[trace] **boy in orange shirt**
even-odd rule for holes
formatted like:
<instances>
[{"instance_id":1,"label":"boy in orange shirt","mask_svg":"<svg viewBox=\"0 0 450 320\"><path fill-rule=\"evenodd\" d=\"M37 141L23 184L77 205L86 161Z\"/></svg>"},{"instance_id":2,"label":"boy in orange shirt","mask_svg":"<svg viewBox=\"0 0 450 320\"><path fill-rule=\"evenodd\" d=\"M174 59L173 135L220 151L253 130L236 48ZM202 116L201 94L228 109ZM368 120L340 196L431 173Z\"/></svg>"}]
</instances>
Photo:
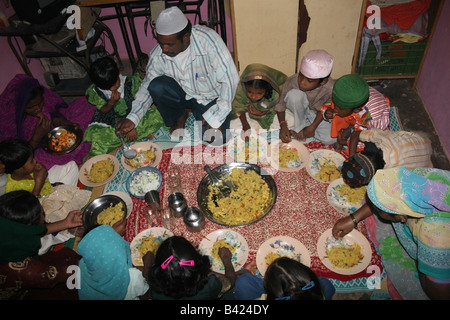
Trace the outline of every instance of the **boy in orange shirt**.
<instances>
[{"instance_id":1,"label":"boy in orange shirt","mask_svg":"<svg viewBox=\"0 0 450 320\"><path fill-rule=\"evenodd\" d=\"M359 133L363 130L374 128L385 130L389 128L389 122L390 106L389 99L373 88L368 86L367 82L360 76L356 74L351 74L343 76L336 81L333 88L332 97L332 101L321 108L321 111L325 120L331 122L331 129L330 136L338 139L334 146L339 152L344 146L348 146L347 155L353 155L356 151L361 151L364 147L363 143L359 143Z\"/></svg>"}]
</instances>

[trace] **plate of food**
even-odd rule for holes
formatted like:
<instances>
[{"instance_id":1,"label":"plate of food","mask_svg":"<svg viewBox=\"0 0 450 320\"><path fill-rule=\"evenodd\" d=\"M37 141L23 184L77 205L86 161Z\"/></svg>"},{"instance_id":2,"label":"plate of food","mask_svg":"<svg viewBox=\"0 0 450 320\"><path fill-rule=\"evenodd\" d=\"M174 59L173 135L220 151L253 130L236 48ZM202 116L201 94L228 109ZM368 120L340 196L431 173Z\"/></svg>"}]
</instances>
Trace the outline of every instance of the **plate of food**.
<instances>
[{"instance_id":1,"label":"plate of food","mask_svg":"<svg viewBox=\"0 0 450 320\"><path fill-rule=\"evenodd\" d=\"M372 250L369 242L365 236L355 229L341 239L335 239L332 234L332 229L330 228L323 233L319 238L317 245L317 249L318 255L323 264L330 270L339 274L348 275L356 274L366 269L371 260Z\"/></svg>"},{"instance_id":2,"label":"plate of food","mask_svg":"<svg viewBox=\"0 0 450 320\"><path fill-rule=\"evenodd\" d=\"M271 155L272 166L283 172L295 172L300 170L305 167L308 162L310 157L310 153L308 149L300 142L296 140L292 140L291 142L287 143L278 142L274 143L271 147Z\"/></svg>"},{"instance_id":3,"label":"plate of food","mask_svg":"<svg viewBox=\"0 0 450 320\"><path fill-rule=\"evenodd\" d=\"M227 147L228 156L235 162L240 162L251 163L255 164L261 161L267 157L268 142L262 137L255 134L251 134L248 141L243 140L241 136L239 135L232 139L228 142Z\"/></svg>"},{"instance_id":4,"label":"plate of food","mask_svg":"<svg viewBox=\"0 0 450 320\"><path fill-rule=\"evenodd\" d=\"M259 248L256 255L256 260L257 268L263 277L269 265L275 260L280 257L287 257L296 260L309 267L310 267L311 263L311 257L309 252L307 248L298 240L288 236L276 236L265 241Z\"/></svg>"},{"instance_id":5,"label":"plate of food","mask_svg":"<svg viewBox=\"0 0 450 320\"><path fill-rule=\"evenodd\" d=\"M101 186L111 181L117 174L120 168L120 164L116 157L112 155L108 154L101 155L95 156L89 159L84 163L80 169L79 174L79 179L82 184L89 187L96 187Z\"/></svg>"},{"instance_id":6,"label":"plate of food","mask_svg":"<svg viewBox=\"0 0 450 320\"><path fill-rule=\"evenodd\" d=\"M50 132L43 137L42 142L42 146L43 150L50 154L66 154L71 152L79 146L83 139L83 133L80 128L76 128L72 125L67 126L61 126L53 128Z\"/></svg>"},{"instance_id":7,"label":"plate of food","mask_svg":"<svg viewBox=\"0 0 450 320\"><path fill-rule=\"evenodd\" d=\"M271 211L276 201L277 195L277 187L274 178L257 165L246 163L228 163L216 167L211 170L222 179L231 181L235 188L228 197L223 197L217 186L211 183L210 177L207 173L201 181L197 190L197 201L201 210L210 221L221 225L233 227L249 225L261 220Z\"/></svg>"},{"instance_id":8,"label":"plate of food","mask_svg":"<svg viewBox=\"0 0 450 320\"><path fill-rule=\"evenodd\" d=\"M199 244L199 252L204 255L208 255L212 266L212 270L218 273L225 274L225 269L221 260L218 254L218 250L222 247L228 248L232 254L232 263L235 270L236 271L240 270L245 264L248 258L249 250L247 242L241 234L232 230L226 229L219 229L208 234Z\"/></svg>"},{"instance_id":9,"label":"plate of food","mask_svg":"<svg viewBox=\"0 0 450 320\"><path fill-rule=\"evenodd\" d=\"M107 225L114 226L114 224L122 220L128 216L128 209L124 201L120 197L113 195L102 195L95 199L87 205L83 212L82 221L83 219L83 225L86 233L97 226L102 225Z\"/></svg>"},{"instance_id":10,"label":"plate of food","mask_svg":"<svg viewBox=\"0 0 450 320\"><path fill-rule=\"evenodd\" d=\"M357 187L359 188L353 188L344 182L342 178L338 178L329 184L327 190L327 197L328 201L332 207L341 212L347 214L353 213L360 208L363 204L364 199L366 194L367 186Z\"/></svg>"},{"instance_id":11,"label":"plate of food","mask_svg":"<svg viewBox=\"0 0 450 320\"><path fill-rule=\"evenodd\" d=\"M311 152L309 160L306 166L306 169L309 175L316 180L321 182L330 183L335 180L341 177L341 171L342 165L345 159L342 155L332 150L322 149Z\"/></svg>"},{"instance_id":12,"label":"plate of food","mask_svg":"<svg viewBox=\"0 0 450 320\"><path fill-rule=\"evenodd\" d=\"M131 172L137 169L142 167L151 166L156 167L160 162L162 158L162 149L158 144L148 141L144 142L140 142L129 145L132 149L136 150L136 155L134 158L130 159L125 158L122 153L121 162L124 168Z\"/></svg>"},{"instance_id":13,"label":"plate of food","mask_svg":"<svg viewBox=\"0 0 450 320\"><path fill-rule=\"evenodd\" d=\"M127 209L127 219L131 213L133 209L133 203L131 197L127 193L120 191L112 191L110 192L105 193L102 195L114 195L119 197L125 202Z\"/></svg>"},{"instance_id":14,"label":"plate of food","mask_svg":"<svg viewBox=\"0 0 450 320\"><path fill-rule=\"evenodd\" d=\"M132 241L130 245L132 262L134 266L143 266L142 258L148 251L152 251L156 256L156 251L164 240L174 235L170 230L160 227L154 227L145 230L136 235Z\"/></svg>"}]
</instances>

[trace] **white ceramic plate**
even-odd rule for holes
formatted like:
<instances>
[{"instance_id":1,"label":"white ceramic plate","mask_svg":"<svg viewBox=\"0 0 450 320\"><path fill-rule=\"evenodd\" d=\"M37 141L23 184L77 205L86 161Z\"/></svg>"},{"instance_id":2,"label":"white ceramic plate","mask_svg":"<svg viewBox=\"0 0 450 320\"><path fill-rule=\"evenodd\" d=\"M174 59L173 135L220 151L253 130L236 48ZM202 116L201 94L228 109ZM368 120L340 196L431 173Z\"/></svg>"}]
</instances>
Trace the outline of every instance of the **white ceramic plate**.
<instances>
[{"instance_id":1,"label":"white ceramic plate","mask_svg":"<svg viewBox=\"0 0 450 320\"><path fill-rule=\"evenodd\" d=\"M268 267L265 258L269 253L274 253L283 256L291 258L298 261L307 266L310 267L311 263L311 257L309 252L305 246L299 241L291 237L287 236L279 236L268 239L264 242L259 248L256 255L256 259L257 267L263 277Z\"/></svg>"},{"instance_id":2,"label":"white ceramic plate","mask_svg":"<svg viewBox=\"0 0 450 320\"><path fill-rule=\"evenodd\" d=\"M96 187L101 186L111 181L117 174L120 168L120 164L116 157L112 155L108 154L101 154L103 155L98 155L91 158L86 161L82 166L79 171L79 179L82 184L89 187ZM111 159L114 165L114 170L111 176L104 181L100 182L93 182L89 180L89 173L93 164L99 161L105 160L107 159Z\"/></svg>"},{"instance_id":3,"label":"white ceramic plate","mask_svg":"<svg viewBox=\"0 0 450 320\"><path fill-rule=\"evenodd\" d=\"M267 140L259 135L253 134L247 143L239 135L230 140L227 145L227 156L231 158L229 162L243 162L255 164L267 158L267 154L268 144Z\"/></svg>"},{"instance_id":4,"label":"white ceramic plate","mask_svg":"<svg viewBox=\"0 0 450 320\"><path fill-rule=\"evenodd\" d=\"M363 234L356 230L354 230L345 236L344 236L343 240L347 242L350 246L351 244L358 243L361 248L361 252L364 256L358 264L354 266L347 269L343 268L339 268L334 265L327 257L327 253L326 252L328 244L328 240L333 240L334 238L332 235L332 229L330 228L323 233L319 238L317 245L317 249L318 255L323 264L330 270L339 274L347 275L351 275L356 274L366 269L370 262L371 261L372 251L370 244L366 237Z\"/></svg>"},{"instance_id":5,"label":"white ceramic plate","mask_svg":"<svg viewBox=\"0 0 450 320\"><path fill-rule=\"evenodd\" d=\"M162 148L157 144L149 141L145 141L143 142L139 142L131 145L129 146L137 151L135 152L146 151L152 149L155 153L155 158L150 162L146 163L142 163L142 167L147 166L151 166L156 167L160 162L162 158ZM138 169L138 167L134 167L130 165L127 163L127 159L122 154L121 158L121 162L125 169L126 169L131 172L137 169Z\"/></svg>"},{"instance_id":6,"label":"white ceramic plate","mask_svg":"<svg viewBox=\"0 0 450 320\"><path fill-rule=\"evenodd\" d=\"M311 152L309 160L306 166L307 171L310 176L319 182L330 183L336 179L331 179L327 181L324 181L318 178L317 175L320 171L320 165L332 164L340 171L345 158L340 154L332 150L322 149Z\"/></svg>"},{"instance_id":7,"label":"white ceramic plate","mask_svg":"<svg viewBox=\"0 0 450 320\"><path fill-rule=\"evenodd\" d=\"M225 239L226 242L236 248L232 254L232 263L236 272L243 267L247 260L249 251L247 242L244 237L240 234L234 231L227 229L220 229L210 233L200 242L199 246L199 250L201 254L209 256L212 266L212 270L218 273L224 274L225 270L222 262L219 257L219 259L214 259L212 256L212 248L216 240Z\"/></svg>"},{"instance_id":8,"label":"white ceramic plate","mask_svg":"<svg viewBox=\"0 0 450 320\"><path fill-rule=\"evenodd\" d=\"M310 153L308 149L301 142L296 140L292 140L291 142L287 143L283 143L279 141L274 143L270 148L271 152L271 165L276 168L280 171L285 172L295 172L300 170L305 167L309 161ZM288 167L284 167L280 166L279 161L279 149L292 149L297 151L299 157L299 161L288 163Z\"/></svg>"},{"instance_id":9,"label":"white ceramic plate","mask_svg":"<svg viewBox=\"0 0 450 320\"><path fill-rule=\"evenodd\" d=\"M160 245L164 240L174 235L170 230L160 227L154 227L145 230L139 233L132 241L130 245L132 262L134 266L143 266L143 263L141 255L138 250L142 243L142 240L150 236L155 237L155 241L158 241ZM156 251L154 254L156 255Z\"/></svg>"},{"instance_id":10,"label":"white ceramic plate","mask_svg":"<svg viewBox=\"0 0 450 320\"><path fill-rule=\"evenodd\" d=\"M329 184L327 190L327 198L330 205L338 211L347 214L353 213L361 207L363 203L364 197L366 193L361 197L357 203L350 203L347 198L347 196L340 196L339 189L346 185L342 178L338 178ZM365 186L358 188L353 188L360 190L366 190Z\"/></svg>"},{"instance_id":11,"label":"white ceramic plate","mask_svg":"<svg viewBox=\"0 0 450 320\"><path fill-rule=\"evenodd\" d=\"M125 203L127 207L127 219L131 213L133 209L133 203L131 198L127 193L119 191L112 191L110 192L105 193L102 195L115 195L121 198Z\"/></svg>"}]
</instances>

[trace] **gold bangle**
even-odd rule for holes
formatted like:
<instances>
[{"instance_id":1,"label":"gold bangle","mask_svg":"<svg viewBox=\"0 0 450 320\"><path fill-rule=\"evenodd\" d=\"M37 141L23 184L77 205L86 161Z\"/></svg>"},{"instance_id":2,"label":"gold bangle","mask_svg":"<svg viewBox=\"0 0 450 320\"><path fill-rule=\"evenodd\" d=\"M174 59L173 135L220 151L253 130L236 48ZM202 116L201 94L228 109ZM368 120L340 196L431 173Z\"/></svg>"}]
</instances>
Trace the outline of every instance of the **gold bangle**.
<instances>
[{"instance_id":1,"label":"gold bangle","mask_svg":"<svg viewBox=\"0 0 450 320\"><path fill-rule=\"evenodd\" d=\"M279 122L280 128L282 124L286 124L287 126L287 121L283 120L284 121Z\"/></svg>"},{"instance_id":2,"label":"gold bangle","mask_svg":"<svg viewBox=\"0 0 450 320\"><path fill-rule=\"evenodd\" d=\"M357 228L358 223L356 219L352 213L349 214L349 215L351 218L354 224L354 228Z\"/></svg>"}]
</instances>

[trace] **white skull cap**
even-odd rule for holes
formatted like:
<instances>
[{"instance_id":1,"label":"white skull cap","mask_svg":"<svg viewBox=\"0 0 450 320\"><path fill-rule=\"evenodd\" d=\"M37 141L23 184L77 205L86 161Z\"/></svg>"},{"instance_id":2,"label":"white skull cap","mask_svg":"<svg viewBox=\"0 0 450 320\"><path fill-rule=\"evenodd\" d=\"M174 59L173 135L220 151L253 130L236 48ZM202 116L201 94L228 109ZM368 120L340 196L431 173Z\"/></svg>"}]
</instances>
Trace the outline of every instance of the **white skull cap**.
<instances>
[{"instance_id":1,"label":"white skull cap","mask_svg":"<svg viewBox=\"0 0 450 320\"><path fill-rule=\"evenodd\" d=\"M304 56L301 63L300 72L306 77L312 79L318 79L326 77L330 75L333 65L333 58L327 51L323 50L311 50Z\"/></svg>"},{"instance_id":2,"label":"white skull cap","mask_svg":"<svg viewBox=\"0 0 450 320\"><path fill-rule=\"evenodd\" d=\"M178 7L174 6L175 7L170 7L162 11L159 15L156 21L156 30L157 34L162 35L170 35L175 34L181 31L186 27L188 23L187 19L183 13Z\"/></svg>"}]
</instances>

